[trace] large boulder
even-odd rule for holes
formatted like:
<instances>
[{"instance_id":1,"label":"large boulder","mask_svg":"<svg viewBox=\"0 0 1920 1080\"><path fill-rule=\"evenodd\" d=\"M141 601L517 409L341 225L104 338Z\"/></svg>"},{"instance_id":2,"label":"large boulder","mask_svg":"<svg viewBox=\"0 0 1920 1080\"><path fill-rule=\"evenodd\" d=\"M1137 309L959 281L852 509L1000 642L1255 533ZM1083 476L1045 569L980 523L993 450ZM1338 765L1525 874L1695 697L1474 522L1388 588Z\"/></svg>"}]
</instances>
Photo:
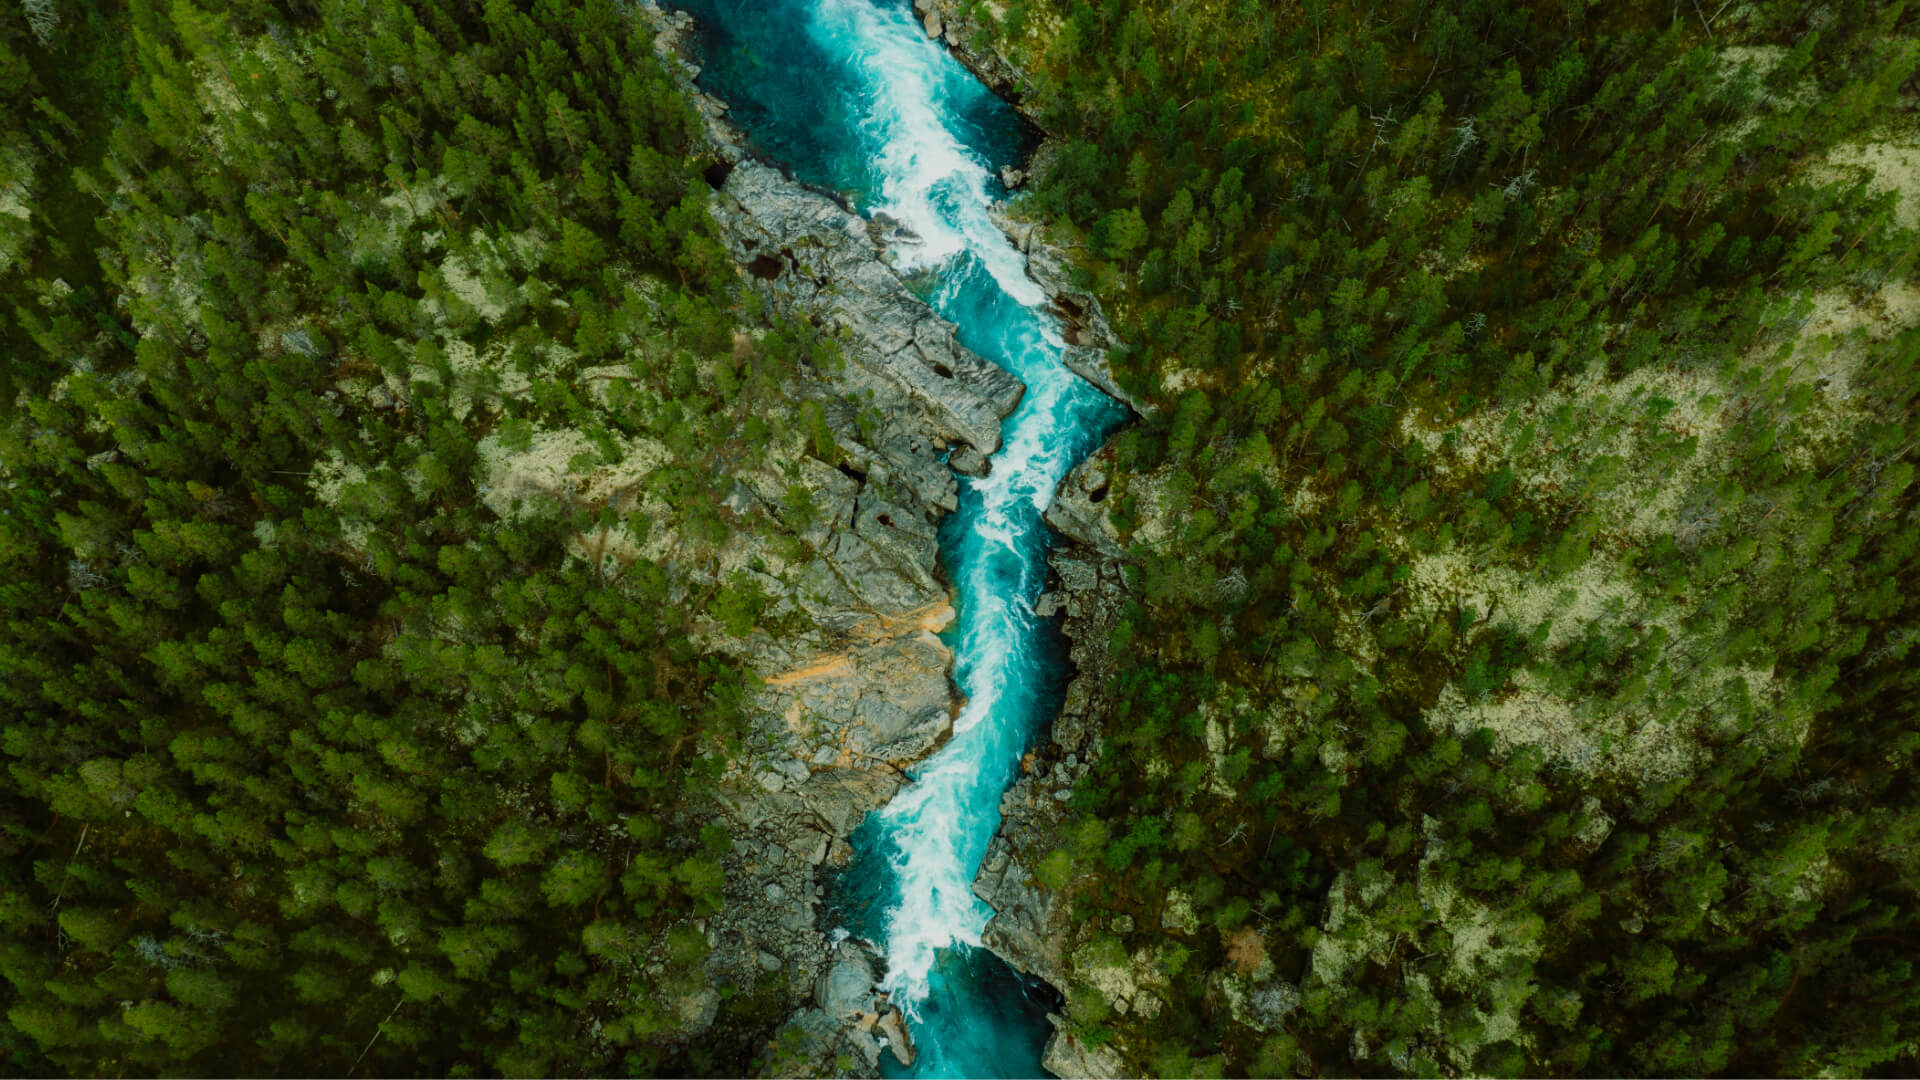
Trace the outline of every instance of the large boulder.
<instances>
[{"instance_id":1,"label":"large boulder","mask_svg":"<svg viewBox=\"0 0 1920 1080\"><path fill-rule=\"evenodd\" d=\"M917 1055L903 1014L897 1009L890 1009L880 1016L877 1027L886 1037L888 1048L901 1066L912 1067Z\"/></svg>"},{"instance_id":2,"label":"large boulder","mask_svg":"<svg viewBox=\"0 0 1920 1080\"><path fill-rule=\"evenodd\" d=\"M1028 869L1015 859L1005 828L993 839L972 891L995 910L983 933L983 943L1017 969L1036 976L1060 988L1067 985L1069 969L1068 953L1075 941L1077 931L1070 904L1058 903L1061 895L1040 885ZM1038 803L1036 809L1050 816L1054 807ZM1023 781L1011 795L1018 795L1028 784Z\"/></svg>"},{"instance_id":3,"label":"large boulder","mask_svg":"<svg viewBox=\"0 0 1920 1080\"><path fill-rule=\"evenodd\" d=\"M942 319L885 263L884 232L828 197L795 184L771 167L748 159L731 169L713 211L731 251L749 270L749 281L779 309L809 317L842 335L845 355L882 405L898 400L918 407L936 433L991 454L1000 444L1000 420L1013 411L1025 389L1018 379L957 343L954 325Z\"/></svg>"},{"instance_id":4,"label":"large boulder","mask_svg":"<svg viewBox=\"0 0 1920 1080\"><path fill-rule=\"evenodd\" d=\"M1110 455L1104 448L1071 470L1056 490L1055 496L1044 515L1048 524L1080 546L1105 559L1122 560L1126 558L1126 549L1108 515L1106 506L1108 463L1103 459Z\"/></svg>"},{"instance_id":5,"label":"large boulder","mask_svg":"<svg viewBox=\"0 0 1920 1080\"><path fill-rule=\"evenodd\" d=\"M850 944L842 944L833 965L816 980L814 994L817 1005L830 1016L838 1018L851 1018L870 1010L875 984L873 965L863 950Z\"/></svg>"}]
</instances>

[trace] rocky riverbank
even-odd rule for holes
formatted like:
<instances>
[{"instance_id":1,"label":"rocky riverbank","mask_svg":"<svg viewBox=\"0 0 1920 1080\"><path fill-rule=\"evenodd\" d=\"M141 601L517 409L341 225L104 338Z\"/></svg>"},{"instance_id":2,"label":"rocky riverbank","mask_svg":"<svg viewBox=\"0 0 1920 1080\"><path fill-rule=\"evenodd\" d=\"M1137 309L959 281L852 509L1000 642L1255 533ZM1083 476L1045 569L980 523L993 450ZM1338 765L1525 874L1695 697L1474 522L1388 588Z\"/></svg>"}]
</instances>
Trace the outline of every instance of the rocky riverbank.
<instances>
[{"instance_id":1,"label":"rocky riverbank","mask_svg":"<svg viewBox=\"0 0 1920 1080\"><path fill-rule=\"evenodd\" d=\"M900 1018L873 989L880 972L876 953L861 942L830 942L818 917L822 869L843 864L850 855L847 839L866 814L892 799L910 766L942 744L962 703L951 679L952 652L935 636L954 616L949 589L938 577L936 524L956 503L957 485L941 454L979 463L1000 444L999 422L1022 397L1020 382L956 344L952 328L912 295L883 261L887 234L823 196L800 187L763 164L743 159L721 185L715 213L730 251L749 272L753 289L781 314L807 319L836 335L845 361L821 398L844 460L836 467L803 458L818 518L807 538L818 556L780 600L804 608L820 631L797 639L750 639L747 660L767 678L755 704L759 723L720 791L736 827L746 832L745 857L733 866L729 911L717 954L730 977L750 977L745 961L787 980L792 1033L773 1048L776 1072L808 1075L873 1075L883 1046L910 1062L912 1044ZM845 403L864 402L858 417Z\"/></svg>"},{"instance_id":2,"label":"rocky riverbank","mask_svg":"<svg viewBox=\"0 0 1920 1080\"><path fill-rule=\"evenodd\" d=\"M785 1075L876 1075L883 1050L911 1061L911 1032L875 988L884 971L877 951L863 941L831 941L820 921L823 872L846 863L852 829L897 792L908 768L943 742L961 702L950 676L951 654L935 635L953 616L949 591L937 574L935 524L957 502L952 467L982 473L1024 388L1010 375L957 344L953 328L908 290L888 264L889 247L913 238L883 218L871 221L753 158L723 103L698 89L687 43L693 20L647 5L660 49L703 118L722 241L770 312L805 320L834 334L847 363L831 377L793 392L820 405L844 458L836 467L805 457L797 467L817 513L804 537L815 556L783 573L754 572L773 601L769 613L803 612L815 630L713 643L738 653L767 679L754 702L758 722L718 789L733 837L725 911L707 920L712 986L751 988L788 1017L765 1057L768 1071ZM1053 555L1054 586L1041 600L1042 614L1064 611L1078 671L1050 741L1034 753L1003 803L1004 821L975 888L999 913L987 929L988 945L1019 968L1065 987L1081 929L1030 870L1056 842L1067 792L1099 752L1100 690L1111 676L1104 643L1121 599L1121 547L1103 525L1104 468L1095 458L1068 477L1047 520L1068 539ZM1045 243L1034 226L1002 213L996 220L1029 259L1029 272L1051 297L1069 344L1068 366L1110 394L1128 401L1105 367L1114 338L1093 296L1071 285L1065 254ZM1014 100L1023 77L937 0L921 13L989 85ZM1047 1045L1046 1067L1064 1076L1120 1075L1121 1057L1062 1032ZM744 477L736 497L778 506L782 477ZM681 1011L716 1016L718 990L681 1005ZM771 552L751 552L737 562L772 567Z\"/></svg>"},{"instance_id":3,"label":"rocky riverbank","mask_svg":"<svg viewBox=\"0 0 1920 1080\"><path fill-rule=\"evenodd\" d=\"M956 343L953 328L910 291L888 264L889 246L912 238L884 221L870 221L752 157L723 103L699 90L686 46L692 19L645 4L660 52L705 121L704 146L721 240L768 313L814 326L835 339L843 363L788 388L793 397L817 407L834 446L740 479L733 497L741 509L755 503L792 522L794 489L804 492L803 552L778 551L747 536L734 539L726 563L749 577L769 599L763 625L741 640L716 633L708 644L739 656L765 680L750 702L753 727L716 787L731 838L725 908L702 925L711 946L709 988L676 1008L709 1038L740 1040L777 1032L761 1060L765 1071L778 1074L876 1076L883 1051L909 1063L915 1053L903 1017L875 990L883 971L877 951L864 942L833 939L822 922L823 875L851 858L848 838L868 812L891 800L911 766L943 743L963 702L951 678L952 653L936 635L953 619L952 597L938 570L937 522L958 504L953 468L977 472L1000 443L1000 423L1025 393L1020 381ZM759 1004L720 1016L722 986Z\"/></svg>"},{"instance_id":4,"label":"rocky riverbank","mask_svg":"<svg viewBox=\"0 0 1920 1080\"><path fill-rule=\"evenodd\" d=\"M956 59L982 82L1037 126L1042 126L1026 102L1027 74L1020 66L992 46L989 32L975 16L975 5L954 0L914 0L914 10L928 36L945 44Z\"/></svg>"},{"instance_id":5,"label":"rocky riverbank","mask_svg":"<svg viewBox=\"0 0 1920 1080\"><path fill-rule=\"evenodd\" d=\"M1125 598L1125 549L1103 506L1113 465L1111 449L1102 449L1065 477L1045 518L1061 538L1050 555L1051 585L1035 607L1043 617L1062 612L1075 672L1049 740L1023 762L1022 775L1002 800L1002 825L991 845L973 891L997 912L984 933L985 944L1010 963L1064 991L1077 984L1089 986L1117 1013L1158 1010L1144 965L1122 956L1118 966L1092 955L1095 939L1108 929L1075 917L1071 882L1041 882L1035 872L1049 853L1065 846L1066 807L1075 782L1084 777L1103 751L1099 734L1114 671L1106 643ZM1070 253L1049 241L1042 226L1001 207L995 222L1027 257L1028 273L1051 297L1069 347L1064 362L1073 371L1140 414L1150 408L1119 387L1108 365L1108 353L1120 344L1093 294L1072 284ZM951 0L914 0L926 33L947 45L956 58L1039 127L1039 118L1027 98L1028 76L1018 63L995 49L990 33L973 17L978 8ZM1132 1075L1122 1040L1089 1046L1062 1017L1052 1016L1056 1031L1044 1050L1043 1066L1062 1078ZM1044 175L1058 144L1049 136L1012 182Z\"/></svg>"},{"instance_id":6,"label":"rocky riverbank","mask_svg":"<svg viewBox=\"0 0 1920 1080\"><path fill-rule=\"evenodd\" d=\"M1110 451L1102 450L1066 476L1045 519L1062 537L1051 554L1052 586L1035 607L1041 615L1063 614L1075 670L1050 739L1023 761L1023 774L1002 800L1002 824L991 845L973 891L997 912L983 934L986 945L1021 971L1033 974L1064 991L1079 981L1087 947L1103 928L1075 917L1071 881L1041 881L1037 872L1050 852L1066 846L1067 805L1075 783L1085 776L1104 749L1099 732L1107 706L1104 693L1114 674L1106 642L1124 601L1123 552L1101 509ZM1047 1044L1042 1064L1060 1077L1116 1077L1130 1074L1118 1046L1088 1047L1060 1017L1054 1016L1056 1031ZM1153 1008L1139 988L1113 994L1115 1007L1123 1013L1132 1007Z\"/></svg>"}]
</instances>

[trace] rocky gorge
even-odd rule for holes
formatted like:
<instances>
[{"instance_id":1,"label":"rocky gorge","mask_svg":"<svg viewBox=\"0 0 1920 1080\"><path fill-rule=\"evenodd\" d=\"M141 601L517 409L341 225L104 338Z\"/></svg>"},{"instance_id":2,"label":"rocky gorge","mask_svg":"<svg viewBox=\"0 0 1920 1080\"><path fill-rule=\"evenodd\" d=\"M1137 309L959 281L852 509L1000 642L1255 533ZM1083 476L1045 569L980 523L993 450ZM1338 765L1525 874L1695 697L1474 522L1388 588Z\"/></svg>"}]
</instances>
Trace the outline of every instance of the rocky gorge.
<instances>
[{"instance_id":1,"label":"rocky gorge","mask_svg":"<svg viewBox=\"0 0 1920 1080\"><path fill-rule=\"evenodd\" d=\"M1127 961L1123 977L1086 979L1083 967L1105 975L1086 953L1102 928L1075 915L1070 888L1044 886L1035 875L1041 860L1066 842L1067 805L1076 781L1087 774L1104 750L1099 733L1114 670L1107 642L1126 599L1126 548L1104 508L1112 466L1110 450L1103 449L1070 471L1044 516L1057 538L1049 554L1050 586L1035 608L1041 616L1061 615L1074 672L1047 741L1022 762L1022 775L1001 800L1002 823L974 885L975 893L997 912L986 929L985 945L1014 966L1064 991L1077 982L1089 982L1115 1012L1154 1011L1159 1001L1128 974L1152 965ZM1051 239L1041 225L1000 207L994 220L1027 258L1028 273L1047 293L1067 332L1066 366L1138 414L1152 408L1117 384L1106 362L1109 351L1121 346L1093 293L1072 283L1070 252ZM1041 121L1024 97L1029 78L1022 65L999 50L979 20L979 7L950 0L913 0L927 35L943 43L961 63L1038 127ZM1049 1015L1056 1030L1044 1049L1043 1066L1059 1077L1117 1077L1131 1075L1120 1044L1088 1045L1062 1016ZM1058 146L1048 135L1019 174L1005 177L1010 186L1045 172Z\"/></svg>"},{"instance_id":2,"label":"rocky gorge","mask_svg":"<svg viewBox=\"0 0 1920 1080\"><path fill-rule=\"evenodd\" d=\"M916 239L882 214L869 219L754 156L723 103L695 86L690 16L647 5L659 50L704 119L716 218L727 250L767 312L808 321L838 341L844 364L817 384L793 387L795 395L818 404L843 459L835 467L806 456L797 465L815 512L802 535L814 557L787 561L744 540L730 559L771 597L769 616L802 614L803 632L756 630L741 641L712 637L763 675L751 736L718 785L731 836L726 910L705 920L710 988L678 1004L691 1033L716 1023L723 986L765 1002L748 1017L764 1026L775 1007L787 1018L763 1060L768 1071L794 1075L876 1075L883 1051L911 1064L912 1034L878 987L884 965L872 944L831 933L823 907L825 875L851 859L850 835L868 812L888 803L912 767L944 742L964 701L952 678L953 654L937 635L953 618L952 594L939 566L936 523L956 505L953 470L980 475L1024 389L1018 379L971 352L891 266L888 248ZM1103 522L1104 471L1091 460L1069 475L1046 519L1061 535L1037 615L1063 614L1077 672L1051 736L1022 762L1022 775L1001 803L1004 822L973 889L995 910L985 944L1016 968L1063 987L1075 938L1067 905L1033 879L1032 866L1055 842L1071 785L1096 759L1107 634L1122 596L1124 551ZM1114 340L1093 297L1069 284L1064 253L1045 244L1032 225L998 213L995 221L1023 253L1066 330L1068 367L1123 401L1103 361ZM1058 1032L1047 1045L1045 1067L1063 1076L1118 1075L1120 1058ZM735 499L780 508L785 480L771 472L740 478ZM995 87L1011 86L1012 68L997 60ZM982 54L962 54L971 69L982 71Z\"/></svg>"}]
</instances>

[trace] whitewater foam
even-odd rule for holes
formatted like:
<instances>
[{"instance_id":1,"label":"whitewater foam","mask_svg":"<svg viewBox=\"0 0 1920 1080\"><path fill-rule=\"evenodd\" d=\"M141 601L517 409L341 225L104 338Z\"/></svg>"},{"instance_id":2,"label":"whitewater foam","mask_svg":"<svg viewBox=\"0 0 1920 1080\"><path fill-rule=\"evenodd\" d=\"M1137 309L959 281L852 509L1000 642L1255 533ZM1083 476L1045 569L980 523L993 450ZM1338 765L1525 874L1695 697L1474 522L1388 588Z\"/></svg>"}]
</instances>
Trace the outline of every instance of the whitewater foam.
<instances>
[{"instance_id":1,"label":"whitewater foam","mask_svg":"<svg viewBox=\"0 0 1920 1080\"><path fill-rule=\"evenodd\" d=\"M819 0L810 29L825 49L844 50L848 42L859 42L852 61L869 93L860 126L872 145L880 147L877 164L881 179L881 210L905 224L920 240L903 250L902 270L938 270L963 253L975 255L1005 293L1027 307L1044 302L1045 294L1026 274L1024 257L1006 241L987 213L994 200L994 175L947 125L948 101L964 86L955 86L956 69L940 46L927 39L907 6L878 6L866 0Z\"/></svg>"},{"instance_id":2,"label":"whitewater foam","mask_svg":"<svg viewBox=\"0 0 1920 1080\"><path fill-rule=\"evenodd\" d=\"M959 477L959 508L940 526L942 560L954 590L955 620L945 633L955 653L954 679L966 696L949 740L852 838L856 861L834 881L844 928L878 943L887 959L884 987L915 1023L916 1075L1036 1075L1054 1001L980 948L991 911L971 887L1000 821L1000 802L1028 745L1044 730L1063 693L1064 659L1056 631L1033 613L1047 576L1048 530L1041 516L1063 476L1125 413L1062 365L1066 342L1020 252L993 222L999 167L1030 139L1016 115L924 33L908 0L685 0L706 23L708 53L701 77L730 102L760 152L778 155L804 179L845 193L868 214L885 213L913 236L888 245L896 269L927 286L927 301L956 327L961 344L1019 377L1027 391L1002 426L1001 445L982 478Z\"/></svg>"},{"instance_id":3,"label":"whitewater foam","mask_svg":"<svg viewBox=\"0 0 1920 1080\"><path fill-rule=\"evenodd\" d=\"M844 929L879 944L887 961L886 987L913 1020L914 1076L1037 1076L1056 999L980 946L991 911L972 891L973 878L1000 823L999 804L1028 745L1046 729L1064 694L1065 654L1057 630L1033 613L1047 576L1044 510L1065 473L1124 417L1124 410L1063 367L1063 335L1021 253L992 223L998 171L1031 143L1032 131L922 30L908 0L669 0L689 7L701 22L702 82L726 100L754 146L810 183L837 190L868 214L885 213L917 236L888 244L895 267L917 284L967 348L1013 373L1027 387L983 478L958 477L959 506L940 526L941 559L954 589L955 618L943 635L955 651L954 680L967 696L949 739L887 807L871 815L851 839L855 861L834 877L829 895Z\"/></svg>"}]
</instances>

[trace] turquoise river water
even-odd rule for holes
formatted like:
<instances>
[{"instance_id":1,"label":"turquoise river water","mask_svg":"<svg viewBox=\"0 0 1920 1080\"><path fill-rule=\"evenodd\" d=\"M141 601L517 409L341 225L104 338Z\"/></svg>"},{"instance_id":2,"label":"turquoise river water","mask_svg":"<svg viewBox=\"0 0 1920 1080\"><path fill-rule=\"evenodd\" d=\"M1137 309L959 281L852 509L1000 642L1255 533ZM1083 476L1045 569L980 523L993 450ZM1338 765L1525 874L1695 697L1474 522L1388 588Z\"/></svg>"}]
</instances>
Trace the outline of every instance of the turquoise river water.
<instances>
[{"instance_id":1,"label":"turquoise river water","mask_svg":"<svg viewBox=\"0 0 1920 1080\"><path fill-rule=\"evenodd\" d=\"M1061 365L1063 342L1042 290L1027 276L1024 257L988 219L990 204L1006 194L996 176L1032 146L1032 129L919 28L908 0L680 0L702 28L702 86L724 99L757 152L811 184L839 192L864 213L884 212L911 229L920 242L899 254L899 269L926 285L928 303L954 323L963 344L1018 376L1028 388L983 479L960 478L960 507L943 522L940 552L959 610L950 634L957 683L969 698L949 742L917 769L912 783L866 821L854 838L856 858L832 888L833 909L849 933L877 943L888 963L884 986L910 1017L920 1057L902 1076L1038 1076L1053 993L1020 977L980 944L991 911L970 888L1000 819L999 803L1025 750L1044 735L1059 706L1068 664L1058 628L1032 613L1044 584L1050 533L1041 516L1062 476L1126 417L1123 408Z\"/></svg>"}]
</instances>

